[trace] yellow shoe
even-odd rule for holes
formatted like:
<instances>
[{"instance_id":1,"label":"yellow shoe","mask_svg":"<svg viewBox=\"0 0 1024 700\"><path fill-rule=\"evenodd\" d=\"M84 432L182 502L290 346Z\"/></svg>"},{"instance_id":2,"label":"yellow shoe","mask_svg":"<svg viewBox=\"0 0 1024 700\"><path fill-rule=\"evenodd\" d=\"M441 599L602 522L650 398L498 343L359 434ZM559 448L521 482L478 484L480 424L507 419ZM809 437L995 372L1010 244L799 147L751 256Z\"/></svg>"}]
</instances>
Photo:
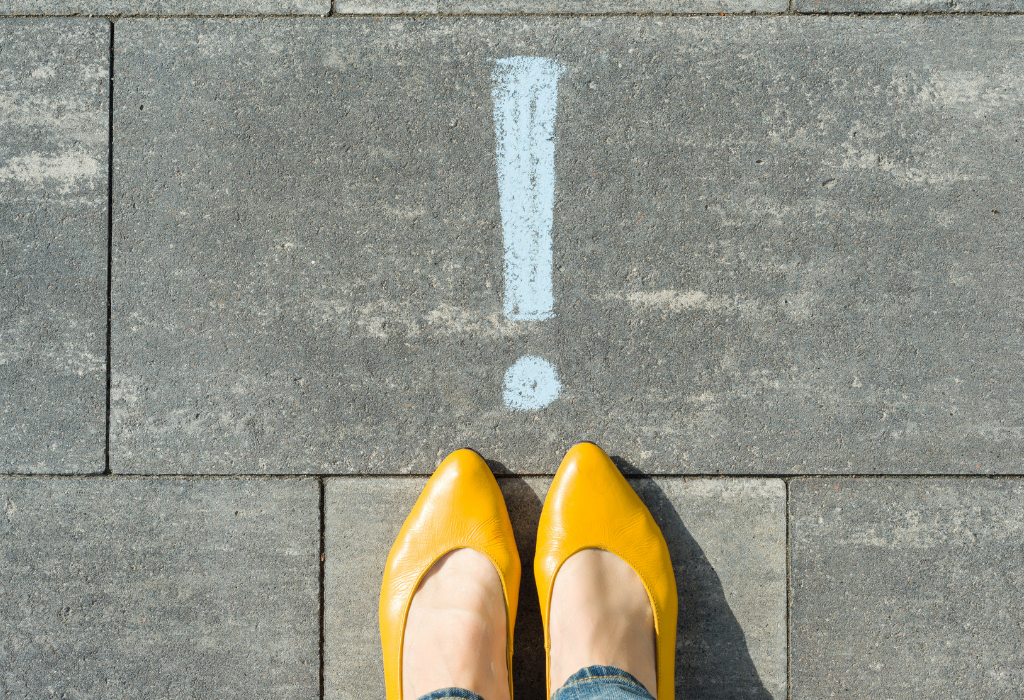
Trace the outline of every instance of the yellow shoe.
<instances>
[{"instance_id":1,"label":"yellow shoe","mask_svg":"<svg viewBox=\"0 0 1024 700\"><path fill-rule=\"evenodd\" d=\"M491 470L479 455L467 448L452 453L440 465L428 482L400 531L390 551L385 567L379 611L387 700L401 700L403 641L407 615L414 594L422 578L437 560L453 549L471 548L487 556L495 566L502 584L507 611L507 664L511 698L513 633L517 607L521 565L503 497Z\"/></svg>"},{"instance_id":2,"label":"yellow shoe","mask_svg":"<svg viewBox=\"0 0 1024 700\"><path fill-rule=\"evenodd\" d=\"M657 700L673 700L675 680L674 664L678 600L674 574L667 546L660 529L645 506L605 452L592 443L582 443L573 447L564 458L548 492L540 519L534 568L544 629L547 666L548 698L551 694L549 611L554 580L562 564L575 553L591 548L609 551L625 561L639 577L647 592L653 612L656 637Z\"/></svg>"}]
</instances>

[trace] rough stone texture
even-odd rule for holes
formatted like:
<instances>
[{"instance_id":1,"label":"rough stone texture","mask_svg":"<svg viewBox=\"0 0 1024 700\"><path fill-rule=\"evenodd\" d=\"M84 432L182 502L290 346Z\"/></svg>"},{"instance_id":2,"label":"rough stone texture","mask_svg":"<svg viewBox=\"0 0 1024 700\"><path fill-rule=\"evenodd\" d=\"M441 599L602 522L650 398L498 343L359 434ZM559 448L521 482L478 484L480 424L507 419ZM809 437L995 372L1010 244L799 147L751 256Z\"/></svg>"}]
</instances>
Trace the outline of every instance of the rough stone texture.
<instances>
[{"instance_id":1,"label":"rough stone texture","mask_svg":"<svg viewBox=\"0 0 1024 700\"><path fill-rule=\"evenodd\" d=\"M788 0L563 0L439 0L440 12L463 13L570 13L590 14L613 13L742 13L757 12L761 13L782 12L788 10Z\"/></svg>"},{"instance_id":2,"label":"rough stone texture","mask_svg":"<svg viewBox=\"0 0 1024 700\"><path fill-rule=\"evenodd\" d=\"M335 0L334 12L339 15L356 14L412 14L417 13L434 14L438 12L438 0Z\"/></svg>"},{"instance_id":3,"label":"rough stone texture","mask_svg":"<svg viewBox=\"0 0 1024 700\"><path fill-rule=\"evenodd\" d=\"M633 18L119 21L116 60L112 465L115 472L429 472L450 448L470 444L516 472L551 473L569 444L590 438L645 472L860 473L1020 472L1024 437L1024 265L1021 228L1022 18ZM553 56L563 64L555 136L554 319L529 323L503 319L501 227L493 152L491 59L511 55ZM512 412L502 404L503 372L525 353L553 362L563 385L562 396L540 412Z\"/></svg>"},{"instance_id":4,"label":"rough stone texture","mask_svg":"<svg viewBox=\"0 0 1024 700\"><path fill-rule=\"evenodd\" d=\"M788 0L561 0L335 0L335 14L390 14L413 13L478 14L575 14L596 15L608 13L712 13L783 12L788 9Z\"/></svg>"},{"instance_id":5,"label":"rough stone texture","mask_svg":"<svg viewBox=\"0 0 1024 700\"><path fill-rule=\"evenodd\" d=\"M670 546L680 595L676 677L677 697L695 700L783 699L787 698L786 561L786 485L780 480L750 479L659 479L634 481L635 487L660 525Z\"/></svg>"},{"instance_id":6,"label":"rough stone texture","mask_svg":"<svg viewBox=\"0 0 1024 700\"><path fill-rule=\"evenodd\" d=\"M86 473L104 470L106 399L110 23L104 20L17 20L0 20L0 473Z\"/></svg>"},{"instance_id":7,"label":"rough stone texture","mask_svg":"<svg viewBox=\"0 0 1024 700\"><path fill-rule=\"evenodd\" d=\"M1024 484L1019 480L809 479L793 481L790 492L792 580L791 636L792 699L828 698L1024 698Z\"/></svg>"},{"instance_id":8,"label":"rough stone texture","mask_svg":"<svg viewBox=\"0 0 1024 700\"><path fill-rule=\"evenodd\" d=\"M319 486L314 479L212 479L38 478L0 478L0 696L10 700L44 698L238 698L311 699L319 696Z\"/></svg>"},{"instance_id":9,"label":"rough stone texture","mask_svg":"<svg viewBox=\"0 0 1024 700\"><path fill-rule=\"evenodd\" d=\"M658 478L632 481L663 529L673 558L680 598L677 656L677 696L680 700L749 698L781 700L786 697L786 603L785 486L781 481L746 479L715 480ZM377 607L384 562L395 536L426 481L422 478L375 479L339 478L326 481L325 510L325 696L328 700L381 697L383 686ZM524 567L515 637L514 682L517 699L543 700L545 683L543 637L532 567L538 520L549 481L543 478L500 478Z\"/></svg>"},{"instance_id":10,"label":"rough stone texture","mask_svg":"<svg viewBox=\"0 0 1024 700\"><path fill-rule=\"evenodd\" d=\"M0 14L59 15L82 14L117 16L148 15L311 15L326 15L330 10L330 0L0 0Z\"/></svg>"},{"instance_id":11,"label":"rough stone texture","mask_svg":"<svg viewBox=\"0 0 1024 700\"><path fill-rule=\"evenodd\" d=\"M808 13L846 13L853 12L876 13L952 13L975 12L1024 12L1024 2L1020 0L795 0L795 8L797 12Z\"/></svg>"}]
</instances>

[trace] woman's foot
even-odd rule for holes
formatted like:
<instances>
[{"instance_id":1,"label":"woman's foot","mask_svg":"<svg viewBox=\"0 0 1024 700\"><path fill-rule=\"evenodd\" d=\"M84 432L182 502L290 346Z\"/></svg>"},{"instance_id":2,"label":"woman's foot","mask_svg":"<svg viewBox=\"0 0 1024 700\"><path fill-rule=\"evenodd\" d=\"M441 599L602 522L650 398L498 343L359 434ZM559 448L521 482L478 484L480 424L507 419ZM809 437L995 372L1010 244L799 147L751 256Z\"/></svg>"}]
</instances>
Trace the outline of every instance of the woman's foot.
<instances>
[{"instance_id":1,"label":"woman's foot","mask_svg":"<svg viewBox=\"0 0 1024 700\"><path fill-rule=\"evenodd\" d=\"M585 549L568 558L558 571L553 586L549 611L550 649L550 687L552 691L559 689L571 675L585 667L593 665L614 666L633 675L656 697L657 685L654 618L648 595L641 581L632 568L616 555L601 549Z\"/></svg>"},{"instance_id":2,"label":"woman's foot","mask_svg":"<svg viewBox=\"0 0 1024 700\"><path fill-rule=\"evenodd\" d=\"M403 651L402 695L405 700L414 700L427 693L441 688L458 687L473 691L487 700L510 700L506 651L507 641L506 609L502 587L497 571L489 558L476 550L464 548L451 551L439 559L423 578L413 597L408 613L404 634Z\"/></svg>"}]
</instances>

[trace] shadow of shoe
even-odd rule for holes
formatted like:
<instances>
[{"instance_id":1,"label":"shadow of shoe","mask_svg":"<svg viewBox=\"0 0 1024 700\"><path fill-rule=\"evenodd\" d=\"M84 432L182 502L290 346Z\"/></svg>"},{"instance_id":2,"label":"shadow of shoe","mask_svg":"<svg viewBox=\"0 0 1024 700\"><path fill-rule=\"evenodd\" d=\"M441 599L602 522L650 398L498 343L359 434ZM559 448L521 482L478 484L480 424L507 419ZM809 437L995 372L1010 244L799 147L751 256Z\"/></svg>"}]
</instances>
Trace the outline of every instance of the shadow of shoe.
<instances>
[{"instance_id":1,"label":"shadow of shoe","mask_svg":"<svg viewBox=\"0 0 1024 700\"><path fill-rule=\"evenodd\" d=\"M677 584L679 612L677 627L676 662L676 700L774 700L765 687L751 658L744 633L728 603L719 577L695 539L691 536L673 503L655 481L649 478L629 476L631 483L661 528L670 552ZM614 458L617 464L622 464L621 458Z\"/></svg>"},{"instance_id":2,"label":"shadow of shoe","mask_svg":"<svg viewBox=\"0 0 1024 700\"><path fill-rule=\"evenodd\" d=\"M506 502L522 564L522 572L517 619L514 634L513 685L516 700L546 700L546 677L544 639L540 610L533 569L538 523L550 477L537 477L505 476L511 472L505 470L498 480Z\"/></svg>"},{"instance_id":3,"label":"shadow of shoe","mask_svg":"<svg viewBox=\"0 0 1024 700\"><path fill-rule=\"evenodd\" d=\"M761 679L750 655L744 633L728 603L719 577L697 542L689 532L671 500L657 484L619 457L612 457L650 510L665 536L673 562L679 597L679 615L677 629L676 700L773 700ZM513 679L516 698L520 700L545 700L545 658L543 633L533 571L537 524L551 477L524 477L513 475L502 465L495 463L491 467L497 474L507 505L522 563L522 578L516 627Z\"/></svg>"}]
</instances>

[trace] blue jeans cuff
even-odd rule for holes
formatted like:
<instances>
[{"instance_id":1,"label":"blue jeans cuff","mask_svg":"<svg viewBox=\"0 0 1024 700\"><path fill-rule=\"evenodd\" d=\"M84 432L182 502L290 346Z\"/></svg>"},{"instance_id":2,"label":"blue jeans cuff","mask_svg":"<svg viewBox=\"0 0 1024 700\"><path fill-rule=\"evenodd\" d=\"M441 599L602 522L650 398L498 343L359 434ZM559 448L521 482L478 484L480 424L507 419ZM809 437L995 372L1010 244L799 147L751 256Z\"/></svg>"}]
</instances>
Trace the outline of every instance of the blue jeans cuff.
<instances>
[{"instance_id":1,"label":"blue jeans cuff","mask_svg":"<svg viewBox=\"0 0 1024 700\"><path fill-rule=\"evenodd\" d=\"M420 697L419 700L484 700L481 696L471 691L462 688L454 687L444 688L432 691Z\"/></svg>"},{"instance_id":2,"label":"blue jeans cuff","mask_svg":"<svg viewBox=\"0 0 1024 700\"><path fill-rule=\"evenodd\" d=\"M655 700L645 687L632 675L616 667L596 665L582 668L567 679L564 685L552 694L551 700L589 700L597 698L611 700Z\"/></svg>"}]
</instances>

